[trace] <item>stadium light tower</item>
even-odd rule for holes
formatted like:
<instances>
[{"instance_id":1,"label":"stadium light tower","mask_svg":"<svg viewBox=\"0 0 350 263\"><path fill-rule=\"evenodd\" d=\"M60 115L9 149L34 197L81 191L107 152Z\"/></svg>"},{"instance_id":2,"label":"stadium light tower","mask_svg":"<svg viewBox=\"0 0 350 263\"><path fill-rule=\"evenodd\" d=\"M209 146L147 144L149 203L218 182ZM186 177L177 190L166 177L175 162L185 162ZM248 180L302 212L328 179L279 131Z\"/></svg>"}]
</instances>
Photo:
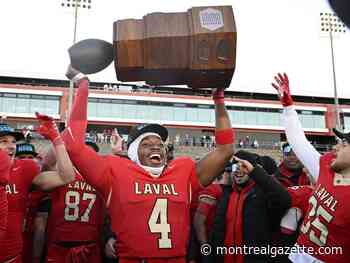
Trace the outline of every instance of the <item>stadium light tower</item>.
<instances>
[{"instance_id":1,"label":"stadium light tower","mask_svg":"<svg viewBox=\"0 0 350 263\"><path fill-rule=\"evenodd\" d=\"M340 118L340 113L338 95L337 90L336 73L335 68L334 51L334 47L333 42L335 37L337 37L341 34L344 34L346 31L346 27L337 16L337 15L333 13L321 12L320 16L321 36L329 37L330 43L331 54L332 64L333 84L334 92L334 99L336 118L336 128L341 130L345 129L341 123Z\"/></svg>"},{"instance_id":2,"label":"stadium light tower","mask_svg":"<svg viewBox=\"0 0 350 263\"><path fill-rule=\"evenodd\" d=\"M81 0L74 0L74 4L72 4L72 6L74 9L74 23L73 42L73 46L76 42L77 31L78 13L78 8L79 10ZM72 80L70 80L69 85L68 104L68 111L66 115L66 125L68 121L68 115L70 114L73 102L74 86L74 84Z\"/></svg>"}]
</instances>

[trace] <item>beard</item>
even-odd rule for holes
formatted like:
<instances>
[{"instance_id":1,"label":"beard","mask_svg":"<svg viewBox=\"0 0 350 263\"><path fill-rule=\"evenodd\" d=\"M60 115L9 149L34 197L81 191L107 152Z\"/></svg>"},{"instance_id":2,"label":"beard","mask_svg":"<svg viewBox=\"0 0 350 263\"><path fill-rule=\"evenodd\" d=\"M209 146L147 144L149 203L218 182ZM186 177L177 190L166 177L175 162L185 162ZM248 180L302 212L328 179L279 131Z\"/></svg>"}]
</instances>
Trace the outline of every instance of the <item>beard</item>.
<instances>
[{"instance_id":1,"label":"beard","mask_svg":"<svg viewBox=\"0 0 350 263\"><path fill-rule=\"evenodd\" d=\"M346 168L340 163L336 162L336 160L334 160L331 164L331 168L334 172L338 173L344 169Z\"/></svg>"}]
</instances>

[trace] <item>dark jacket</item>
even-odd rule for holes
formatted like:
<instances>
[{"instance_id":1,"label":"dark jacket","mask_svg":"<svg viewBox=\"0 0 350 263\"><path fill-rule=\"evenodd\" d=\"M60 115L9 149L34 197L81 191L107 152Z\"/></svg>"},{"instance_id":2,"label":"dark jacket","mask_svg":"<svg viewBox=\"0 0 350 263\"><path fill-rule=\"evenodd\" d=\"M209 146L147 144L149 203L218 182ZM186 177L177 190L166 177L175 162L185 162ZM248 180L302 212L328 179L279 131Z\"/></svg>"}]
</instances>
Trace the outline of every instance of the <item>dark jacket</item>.
<instances>
[{"instance_id":1,"label":"dark jacket","mask_svg":"<svg viewBox=\"0 0 350 263\"><path fill-rule=\"evenodd\" d=\"M216 251L215 246L230 246L266 246L271 243L273 233L279 229L280 221L284 214L291 204L291 199L285 188L274 178L268 175L264 169L257 164L255 168L250 175L251 181L240 192L235 186L231 192L226 190L223 197L218 204L218 208L212 232L210 236L210 242L213 247L212 251ZM248 263L263 262L272 262L272 257L261 255L247 255L243 257L231 255L228 260L233 263L240 262ZM222 257L216 256L214 252L208 262L224 262ZM236 212L238 216L233 216ZM238 209L234 211L231 210Z\"/></svg>"}]
</instances>

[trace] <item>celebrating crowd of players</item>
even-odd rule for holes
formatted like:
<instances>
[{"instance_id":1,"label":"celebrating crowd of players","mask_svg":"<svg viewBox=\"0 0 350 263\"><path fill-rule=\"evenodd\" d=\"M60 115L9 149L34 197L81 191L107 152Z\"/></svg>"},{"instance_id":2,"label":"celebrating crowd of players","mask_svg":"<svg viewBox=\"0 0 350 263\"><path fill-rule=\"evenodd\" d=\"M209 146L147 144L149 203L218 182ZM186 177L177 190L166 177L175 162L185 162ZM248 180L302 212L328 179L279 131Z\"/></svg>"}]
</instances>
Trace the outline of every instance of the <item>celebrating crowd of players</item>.
<instances>
[{"instance_id":1,"label":"celebrating crowd of players","mask_svg":"<svg viewBox=\"0 0 350 263\"><path fill-rule=\"evenodd\" d=\"M131 130L127 144L127 156L119 155L120 143L111 155L103 156L98 154L98 145L85 139L87 123L88 78L70 66L66 76L76 84L77 90L73 106L66 129L60 134L52 117L36 113L39 124L37 131L52 143L52 149L43 156L38 156L30 143L17 143L24 136L6 124L0 124L0 263L21 262L108 262L139 263L264 262L350 262L350 190L350 134L334 131L340 140L333 151L322 155L307 141L294 108L287 75L278 74L273 85L284 108L282 116L288 142L283 147L283 159L278 168L272 158L243 151L234 152L235 137L229 117L225 109L224 90L216 89L213 93L216 120L215 127L216 147L201 160L195 161L188 157L173 158L166 145L168 134L166 128L157 124L138 125ZM277 255L255 252L217 254L217 247L264 247L271 246L289 248L312 248L315 253L305 250L293 250ZM316 253L326 247L342 248L336 253ZM212 249L210 254L202 249L208 246Z\"/></svg>"}]
</instances>

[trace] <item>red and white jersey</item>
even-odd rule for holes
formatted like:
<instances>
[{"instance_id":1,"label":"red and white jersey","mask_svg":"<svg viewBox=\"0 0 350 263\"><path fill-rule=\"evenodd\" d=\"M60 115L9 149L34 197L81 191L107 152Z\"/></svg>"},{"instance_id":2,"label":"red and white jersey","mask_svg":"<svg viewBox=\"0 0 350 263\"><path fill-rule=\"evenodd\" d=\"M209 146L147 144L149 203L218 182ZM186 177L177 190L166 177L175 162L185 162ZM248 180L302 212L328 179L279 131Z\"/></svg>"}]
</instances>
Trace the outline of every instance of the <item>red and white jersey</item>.
<instances>
[{"instance_id":1,"label":"red and white jersey","mask_svg":"<svg viewBox=\"0 0 350 263\"><path fill-rule=\"evenodd\" d=\"M208 236L211 232L216 210L218 200L221 198L223 191L222 192L222 187L218 184L211 184L201 191L199 193L199 204L197 210L197 212L201 213L207 217L206 222L206 227ZM206 202L202 199L207 198L211 200L211 202L210 203Z\"/></svg>"},{"instance_id":2,"label":"red and white jersey","mask_svg":"<svg viewBox=\"0 0 350 263\"><path fill-rule=\"evenodd\" d=\"M310 186L305 185L303 186L298 186L288 187L287 190L290 194L292 203L291 202L291 207L284 216L281 221L281 231L286 234L291 234L297 231L299 225L299 221L306 215L308 207L308 201L311 195L314 190L314 188Z\"/></svg>"},{"instance_id":3,"label":"red and white jersey","mask_svg":"<svg viewBox=\"0 0 350 263\"><path fill-rule=\"evenodd\" d=\"M105 212L105 207L104 202L101 197L92 186L87 183L80 175L76 175L76 180L69 184L55 189L51 194L51 209L48 222L48 233L49 243L60 241L98 241L101 237L101 233Z\"/></svg>"},{"instance_id":4,"label":"red and white jersey","mask_svg":"<svg viewBox=\"0 0 350 263\"><path fill-rule=\"evenodd\" d=\"M111 218L112 230L117 236L117 250L120 258L159 258L182 257L186 255L190 228L190 205L192 194L200 189L195 170L195 162L189 158L179 158L170 162L159 178L152 178L144 169L127 159L116 156L108 156L101 165L107 168L105 176L97 178L93 177L93 173L87 175L87 179L109 200L109 210Z\"/></svg>"},{"instance_id":5,"label":"red and white jersey","mask_svg":"<svg viewBox=\"0 0 350 263\"><path fill-rule=\"evenodd\" d=\"M8 201L9 212L8 213L8 226L4 240L0 240L0 262L1 262L20 254L22 250L22 231L28 195L34 177L39 174L39 167L35 161L27 159L19 160L15 159L10 171L9 180L8 184L6 186L6 190Z\"/></svg>"},{"instance_id":6,"label":"red and white jersey","mask_svg":"<svg viewBox=\"0 0 350 263\"><path fill-rule=\"evenodd\" d=\"M297 241L298 246L312 247L315 252L312 256L325 262L340 263L346 263L350 262L350 204L350 179L342 178L342 176L335 173L331 168L331 163L334 158L333 154L329 153L324 155L320 159L320 173L316 187L308 202L309 204L307 213L301 226L301 233ZM325 254L320 247L342 247L342 253Z\"/></svg>"},{"instance_id":7,"label":"red and white jersey","mask_svg":"<svg viewBox=\"0 0 350 263\"><path fill-rule=\"evenodd\" d=\"M298 186L288 187L287 190L289 193L290 194L292 203L291 202L291 207L295 207L299 208L302 212L304 214L306 213L309 205L308 201L314 189L312 186L305 185L303 186Z\"/></svg>"}]
</instances>

